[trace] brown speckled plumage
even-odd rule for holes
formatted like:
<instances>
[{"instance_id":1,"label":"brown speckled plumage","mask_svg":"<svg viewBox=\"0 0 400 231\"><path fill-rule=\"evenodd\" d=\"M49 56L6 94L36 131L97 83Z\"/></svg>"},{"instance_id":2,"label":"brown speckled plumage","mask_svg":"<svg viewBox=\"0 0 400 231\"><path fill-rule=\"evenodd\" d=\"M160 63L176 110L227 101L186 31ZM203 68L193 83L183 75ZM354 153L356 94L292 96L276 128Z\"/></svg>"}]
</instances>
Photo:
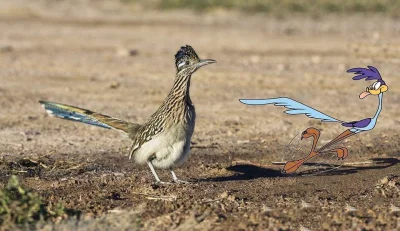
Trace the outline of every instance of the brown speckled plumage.
<instances>
[{"instance_id":1,"label":"brown speckled plumage","mask_svg":"<svg viewBox=\"0 0 400 231\"><path fill-rule=\"evenodd\" d=\"M165 168L170 169L175 182L180 182L176 177L172 169L184 162L189 152L191 136L194 130L195 122L195 109L189 94L191 76L199 67L216 62L213 60L201 60L192 47L187 45L180 48L175 57L175 63L177 71L176 77L172 88L160 107L149 118L143 125L128 122L108 116L72 106L45 101L39 101L50 114L62 118L76 121L98 126L105 128L112 128L126 133L133 141L131 148L129 157L135 156L136 162L141 163L147 162L157 182L161 182L154 170L153 165L159 168Z\"/></svg>"}]
</instances>

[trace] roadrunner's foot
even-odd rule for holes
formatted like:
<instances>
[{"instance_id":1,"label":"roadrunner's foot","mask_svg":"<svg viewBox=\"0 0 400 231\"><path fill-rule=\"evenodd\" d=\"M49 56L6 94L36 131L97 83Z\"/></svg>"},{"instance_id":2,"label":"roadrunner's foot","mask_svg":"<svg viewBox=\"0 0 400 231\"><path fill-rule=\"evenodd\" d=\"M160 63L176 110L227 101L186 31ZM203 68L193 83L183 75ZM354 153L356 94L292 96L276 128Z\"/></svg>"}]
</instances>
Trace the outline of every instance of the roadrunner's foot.
<instances>
[{"instance_id":1,"label":"roadrunner's foot","mask_svg":"<svg viewBox=\"0 0 400 231\"><path fill-rule=\"evenodd\" d=\"M158 185L166 185L173 184L171 182L157 181L153 184Z\"/></svg>"},{"instance_id":2,"label":"roadrunner's foot","mask_svg":"<svg viewBox=\"0 0 400 231\"><path fill-rule=\"evenodd\" d=\"M286 173L287 174L295 172L295 171L307 161L312 158L318 155L319 155L319 153L312 150L309 155L303 158L298 160L292 161L287 162L282 170L282 173Z\"/></svg>"},{"instance_id":3,"label":"roadrunner's foot","mask_svg":"<svg viewBox=\"0 0 400 231\"><path fill-rule=\"evenodd\" d=\"M176 175L172 169L170 170L173 178L173 181L176 183L185 184L189 184L192 182L180 180L176 177Z\"/></svg>"},{"instance_id":4,"label":"roadrunner's foot","mask_svg":"<svg viewBox=\"0 0 400 231\"><path fill-rule=\"evenodd\" d=\"M305 162L302 158L301 160L291 161L287 162L282 170L282 173L289 174L294 172Z\"/></svg>"},{"instance_id":5,"label":"roadrunner's foot","mask_svg":"<svg viewBox=\"0 0 400 231\"><path fill-rule=\"evenodd\" d=\"M348 149L344 147L336 149L334 149L322 152L323 153L327 153L331 152L336 153L338 160L345 160L343 159L347 158L348 154Z\"/></svg>"},{"instance_id":6,"label":"roadrunner's foot","mask_svg":"<svg viewBox=\"0 0 400 231\"><path fill-rule=\"evenodd\" d=\"M342 148L335 150L337 154L338 159L340 160L344 160L348 155L348 149L343 147L344 148Z\"/></svg>"}]
</instances>

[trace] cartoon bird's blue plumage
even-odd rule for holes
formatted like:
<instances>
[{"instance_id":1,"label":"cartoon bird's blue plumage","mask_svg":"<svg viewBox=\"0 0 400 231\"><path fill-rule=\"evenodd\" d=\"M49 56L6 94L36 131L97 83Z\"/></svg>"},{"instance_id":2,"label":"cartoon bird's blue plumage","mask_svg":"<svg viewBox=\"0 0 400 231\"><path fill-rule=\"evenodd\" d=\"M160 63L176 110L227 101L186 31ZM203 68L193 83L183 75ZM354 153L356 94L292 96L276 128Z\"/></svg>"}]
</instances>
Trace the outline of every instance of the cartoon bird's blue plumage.
<instances>
[{"instance_id":1,"label":"cartoon bird's blue plumage","mask_svg":"<svg viewBox=\"0 0 400 231\"><path fill-rule=\"evenodd\" d=\"M290 109L285 111L286 114L293 115L303 114L310 118L317 119L318 119L324 122L343 122L325 114L315 109L301 103L292 99L284 97L280 98L258 99L240 99L240 103L241 102L248 105L260 105L273 104L276 106L285 106L283 107Z\"/></svg>"}]
</instances>

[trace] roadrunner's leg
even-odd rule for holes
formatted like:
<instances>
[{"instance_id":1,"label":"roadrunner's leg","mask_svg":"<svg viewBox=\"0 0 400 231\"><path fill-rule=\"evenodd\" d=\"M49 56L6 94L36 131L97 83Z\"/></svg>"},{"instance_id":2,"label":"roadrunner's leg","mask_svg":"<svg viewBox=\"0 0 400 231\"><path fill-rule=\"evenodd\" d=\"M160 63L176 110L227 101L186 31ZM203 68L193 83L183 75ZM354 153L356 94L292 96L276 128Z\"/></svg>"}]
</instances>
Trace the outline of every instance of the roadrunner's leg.
<instances>
[{"instance_id":1,"label":"roadrunner's leg","mask_svg":"<svg viewBox=\"0 0 400 231\"><path fill-rule=\"evenodd\" d=\"M339 142L350 137L351 136L357 134L357 133L350 131L350 129L346 130L338 136L326 144L322 147L317 150L317 152L321 152L327 148L328 148L334 144Z\"/></svg>"},{"instance_id":2,"label":"roadrunner's leg","mask_svg":"<svg viewBox=\"0 0 400 231\"><path fill-rule=\"evenodd\" d=\"M303 163L312 158L322 153L332 152L336 152L337 154L338 159L344 159L348 156L348 152L347 148L340 148L327 151L324 151L324 150L337 143L353 135L358 134L350 131L351 130L346 130L338 136L328 143L316 151L312 150L308 156L302 159L294 161L290 161L286 163L282 171L282 172L287 173L292 173L298 169Z\"/></svg>"},{"instance_id":3,"label":"roadrunner's leg","mask_svg":"<svg viewBox=\"0 0 400 231\"><path fill-rule=\"evenodd\" d=\"M172 169L170 169L173 179L174 182L177 183L181 183L188 184L191 182L180 180L178 179L176 175Z\"/></svg>"},{"instance_id":4,"label":"roadrunner's leg","mask_svg":"<svg viewBox=\"0 0 400 231\"><path fill-rule=\"evenodd\" d=\"M151 162L152 161L147 161L149 167L152 173L156 180L156 184L166 184L166 182L161 181L156 172Z\"/></svg>"}]
</instances>

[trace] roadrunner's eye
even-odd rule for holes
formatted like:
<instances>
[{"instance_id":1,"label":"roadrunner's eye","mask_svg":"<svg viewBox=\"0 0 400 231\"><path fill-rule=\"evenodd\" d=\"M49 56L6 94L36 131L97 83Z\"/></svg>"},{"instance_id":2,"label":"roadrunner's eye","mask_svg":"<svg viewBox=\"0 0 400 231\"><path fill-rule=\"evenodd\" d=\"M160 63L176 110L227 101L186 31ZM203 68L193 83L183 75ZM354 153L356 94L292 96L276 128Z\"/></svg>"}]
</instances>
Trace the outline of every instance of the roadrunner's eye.
<instances>
[{"instance_id":1,"label":"roadrunner's eye","mask_svg":"<svg viewBox=\"0 0 400 231\"><path fill-rule=\"evenodd\" d=\"M380 82L376 82L376 84L374 84L374 89L377 90L380 88L381 84Z\"/></svg>"},{"instance_id":2,"label":"roadrunner's eye","mask_svg":"<svg viewBox=\"0 0 400 231\"><path fill-rule=\"evenodd\" d=\"M183 61L179 63L177 67L178 67L178 69L184 66L186 66L190 64L190 62L188 61Z\"/></svg>"},{"instance_id":3,"label":"roadrunner's eye","mask_svg":"<svg viewBox=\"0 0 400 231\"><path fill-rule=\"evenodd\" d=\"M181 66L187 65L188 61L182 61L184 62L180 62L178 65L178 68L183 67Z\"/></svg>"}]
</instances>

